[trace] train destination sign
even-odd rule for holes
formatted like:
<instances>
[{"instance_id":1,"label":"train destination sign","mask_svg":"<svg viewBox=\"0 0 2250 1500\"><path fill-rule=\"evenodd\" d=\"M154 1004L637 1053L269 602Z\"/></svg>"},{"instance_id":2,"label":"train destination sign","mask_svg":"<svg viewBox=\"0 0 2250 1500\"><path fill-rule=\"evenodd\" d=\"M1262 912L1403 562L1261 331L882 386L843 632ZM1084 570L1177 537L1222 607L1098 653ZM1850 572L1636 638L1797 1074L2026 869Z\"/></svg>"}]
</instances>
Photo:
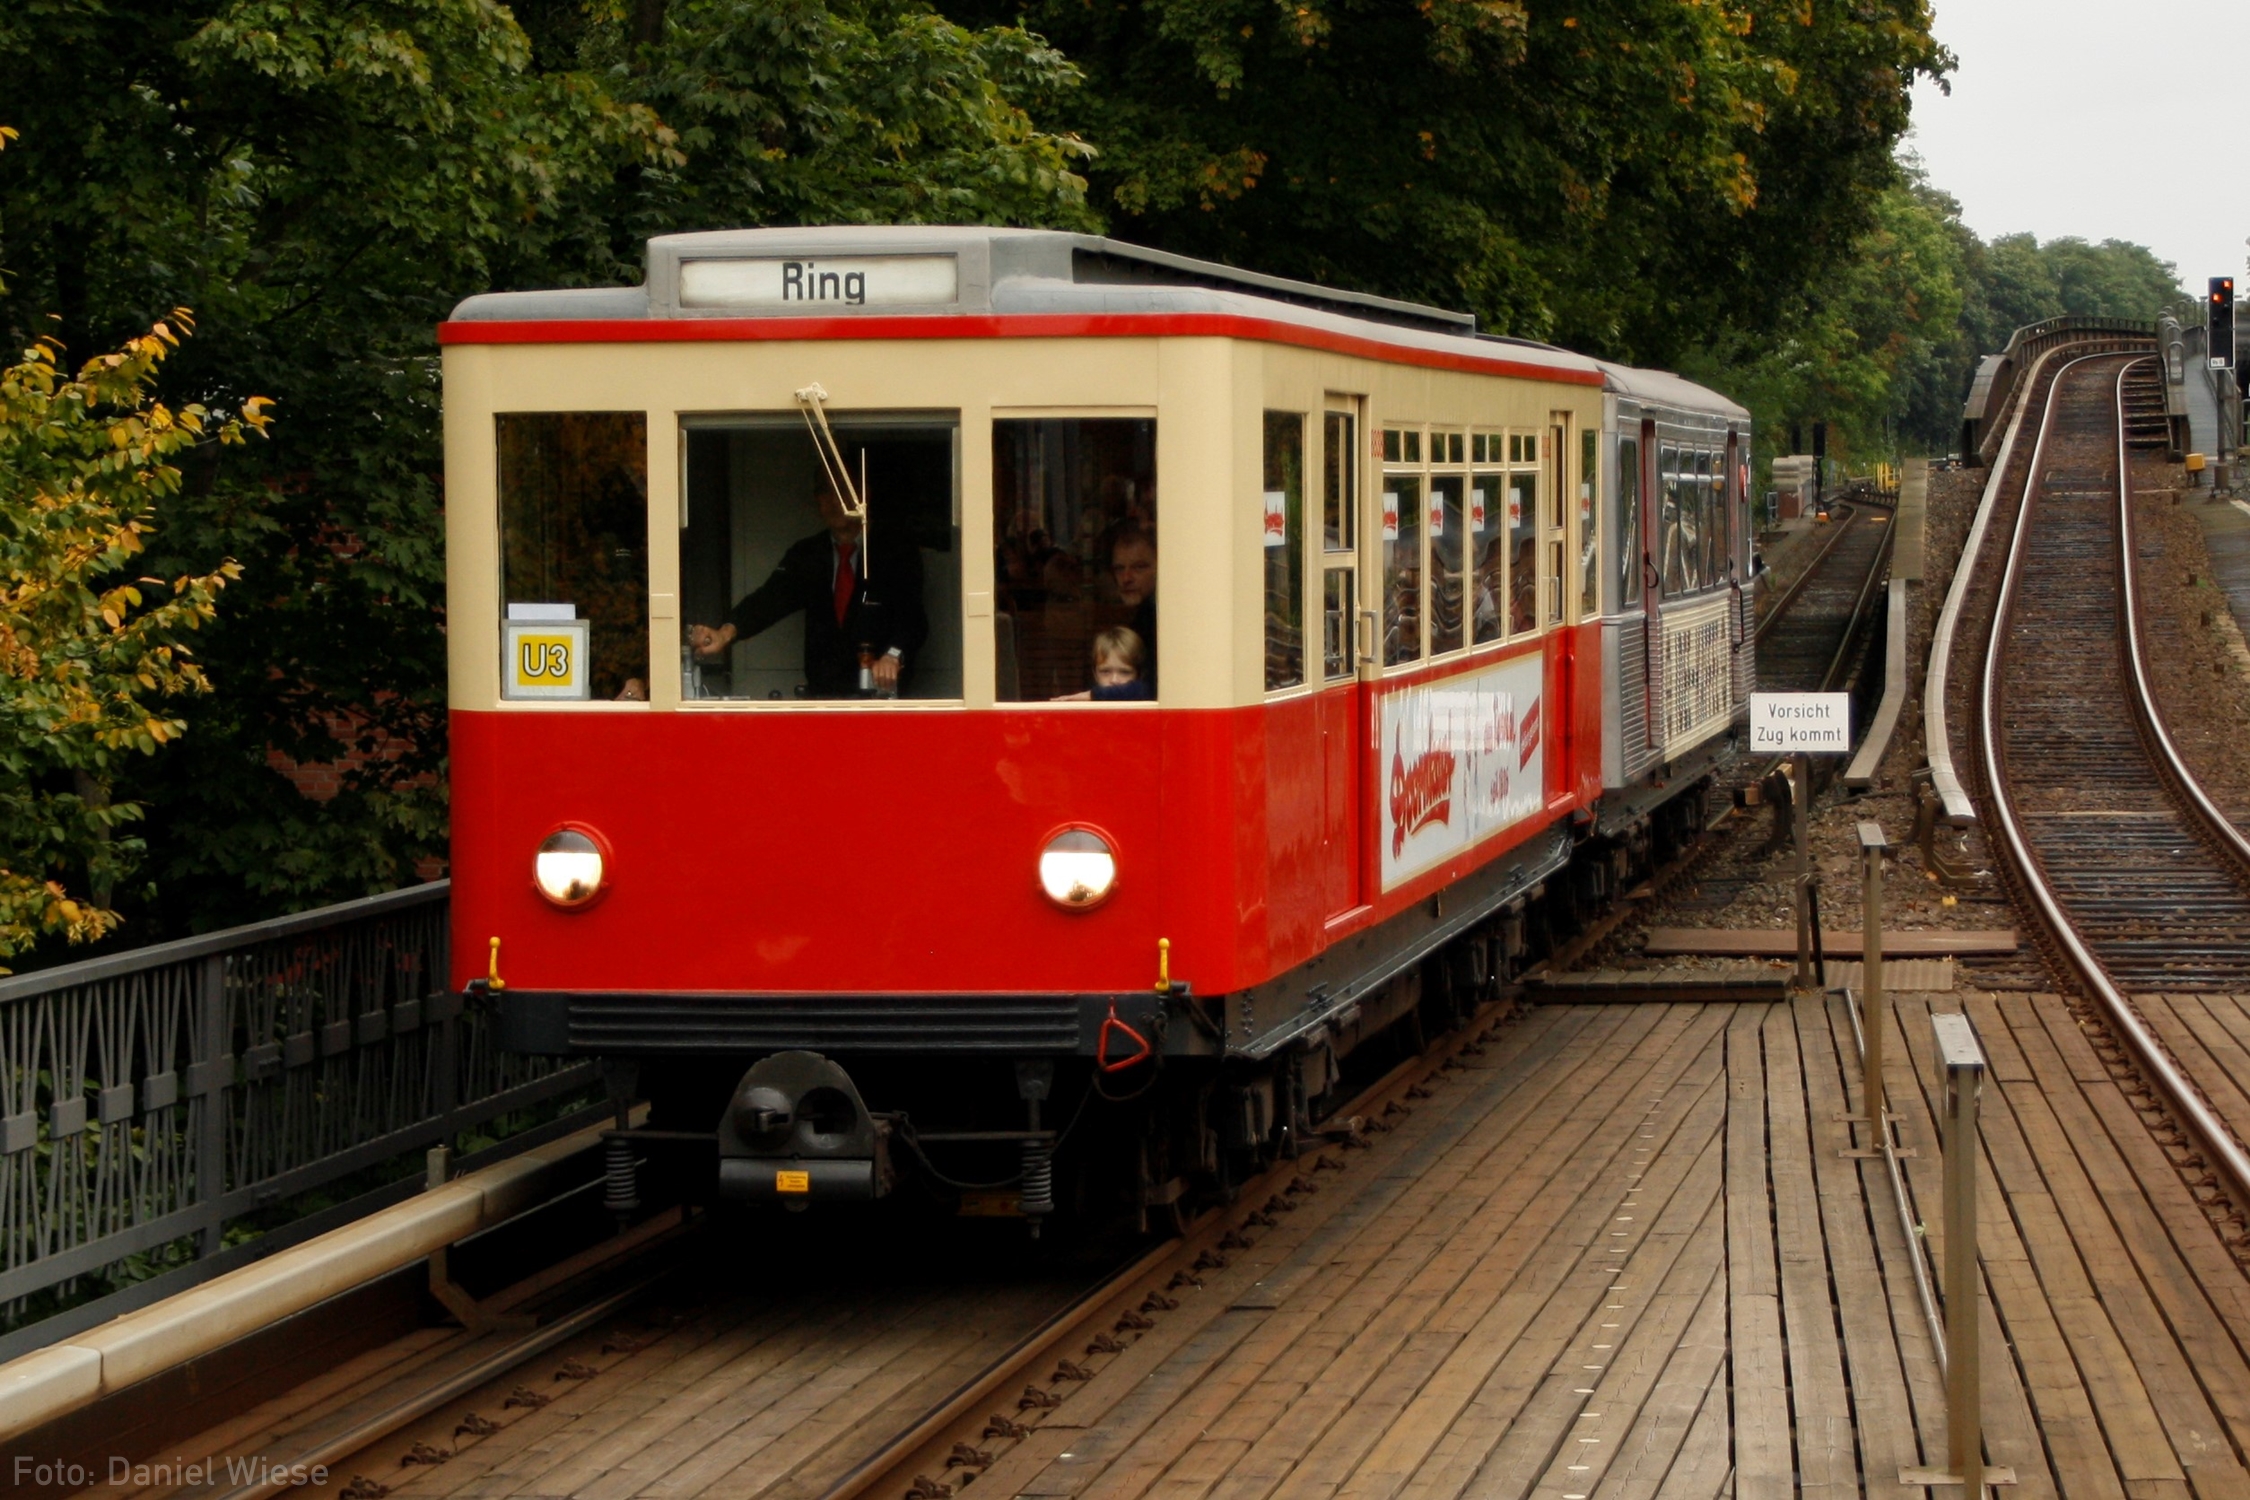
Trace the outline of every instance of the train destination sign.
<instances>
[{"instance_id":1,"label":"train destination sign","mask_svg":"<svg viewBox=\"0 0 2250 1500\"><path fill-rule=\"evenodd\" d=\"M798 258L719 258L682 261L680 268L680 306L694 308L750 308L806 311L868 306L937 306L955 303L958 296L958 264L952 255L802 257Z\"/></svg>"},{"instance_id":2,"label":"train destination sign","mask_svg":"<svg viewBox=\"0 0 2250 1500\"><path fill-rule=\"evenodd\" d=\"M1752 692L1750 702L1750 748L1753 753L1847 753L1852 748L1849 693L1776 693Z\"/></svg>"}]
</instances>

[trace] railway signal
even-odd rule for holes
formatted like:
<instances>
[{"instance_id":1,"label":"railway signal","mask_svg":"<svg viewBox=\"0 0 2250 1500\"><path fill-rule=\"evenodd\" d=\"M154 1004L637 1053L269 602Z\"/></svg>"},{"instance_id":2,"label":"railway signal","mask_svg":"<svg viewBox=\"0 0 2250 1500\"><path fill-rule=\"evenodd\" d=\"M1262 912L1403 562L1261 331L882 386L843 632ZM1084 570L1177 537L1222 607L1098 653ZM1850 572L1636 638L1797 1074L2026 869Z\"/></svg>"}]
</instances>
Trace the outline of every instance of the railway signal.
<instances>
[{"instance_id":1,"label":"railway signal","mask_svg":"<svg viewBox=\"0 0 2250 1500\"><path fill-rule=\"evenodd\" d=\"M2232 368L2235 362L2234 319L2234 280L2231 276L2209 278L2207 304L2207 346L2213 366Z\"/></svg>"}]
</instances>

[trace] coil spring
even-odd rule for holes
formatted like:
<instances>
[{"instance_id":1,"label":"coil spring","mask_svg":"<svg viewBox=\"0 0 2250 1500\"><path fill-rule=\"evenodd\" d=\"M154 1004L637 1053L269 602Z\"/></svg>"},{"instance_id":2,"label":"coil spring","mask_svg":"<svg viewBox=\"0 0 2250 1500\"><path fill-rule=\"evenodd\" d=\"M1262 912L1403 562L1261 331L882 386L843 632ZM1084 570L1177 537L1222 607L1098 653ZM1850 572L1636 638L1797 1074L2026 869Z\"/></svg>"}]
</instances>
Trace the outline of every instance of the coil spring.
<instances>
[{"instance_id":1,"label":"coil spring","mask_svg":"<svg viewBox=\"0 0 2250 1500\"><path fill-rule=\"evenodd\" d=\"M1033 1222L1033 1232L1037 1232L1037 1219L1054 1211L1052 1143L1046 1140L1026 1140L1021 1142L1022 1172L1019 1202L1019 1210Z\"/></svg>"},{"instance_id":2,"label":"coil spring","mask_svg":"<svg viewBox=\"0 0 2250 1500\"><path fill-rule=\"evenodd\" d=\"M605 1141L605 1182L604 1207L612 1215L625 1216L637 1211L640 1205L637 1187L638 1160L634 1156L630 1141L620 1135L612 1134Z\"/></svg>"}]
</instances>

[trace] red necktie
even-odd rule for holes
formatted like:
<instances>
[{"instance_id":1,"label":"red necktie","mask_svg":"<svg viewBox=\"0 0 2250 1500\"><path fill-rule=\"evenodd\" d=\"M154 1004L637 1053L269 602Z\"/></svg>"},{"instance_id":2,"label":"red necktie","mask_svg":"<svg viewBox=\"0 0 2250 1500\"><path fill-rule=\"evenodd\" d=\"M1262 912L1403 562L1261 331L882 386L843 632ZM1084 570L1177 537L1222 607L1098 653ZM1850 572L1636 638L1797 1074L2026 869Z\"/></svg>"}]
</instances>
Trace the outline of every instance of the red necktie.
<instances>
[{"instance_id":1,"label":"red necktie","mask_svg":"<svg viewBox=\"0 0 2250 1500\"><path fill-rule=\"evenodd\" d=\"M853 556L855 549L851 544L839 543L837 565L834 588L834 609L836 622L840 627L844 622L851 603L854 589Z\"/></svg>"}]
</instances>

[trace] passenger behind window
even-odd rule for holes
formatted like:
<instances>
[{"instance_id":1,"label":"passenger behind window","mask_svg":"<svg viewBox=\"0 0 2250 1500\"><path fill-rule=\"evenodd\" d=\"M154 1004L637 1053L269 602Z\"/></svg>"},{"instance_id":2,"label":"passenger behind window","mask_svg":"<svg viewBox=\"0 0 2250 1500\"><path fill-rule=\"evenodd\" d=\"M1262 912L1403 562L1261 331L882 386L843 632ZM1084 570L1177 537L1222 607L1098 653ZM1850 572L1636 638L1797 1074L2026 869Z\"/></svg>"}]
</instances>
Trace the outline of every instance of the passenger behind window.
<instances>
[{"instance_id":1,"label":"passenger behind window","mask_svg":"<svg viewBox=\"0 0 2250 1500\"><path fill-rule=\"evenodd\" d=\"M1476 562L1476 580L1473 621L1474 640L1478 643L1501 639L1502 634L1502 603L1505 588L1506 536L1497 534L1484 544Z\"/></svg>"},{"instance_id":2,"label":"passenger behind window","mask_svg":"<svg viewBox=\"0 0 2250 1500\"><path fill-rule=\"evenodd\" d=\"M1113 627L1096 634L1090 652L1094 686L1089 690L1060 696L1054 701L1154 701L1153 687L1145 675L1147 656L1144 643L1135 631L1125 627Z\"/></svg>"},{"instance_id":3,"label":"passenger behind window","mask_svg":"<svg viewBox=\"0 0 2250 1500\"><path fill-rule=\"evenodd\" d=\"M1137 679L1152 696L1157 692L1155 422L1144 418L996 418L993 423L994 467L993 503L995 692L1001 702L1046 702L1076 693L1087 684L1087 642L1107 627L1124 626L1140 639L1143 655Z\"/></svg>"},{"instance_id":4,"label":"passenger behind window","mask_svg":"<svg viewBox=\"0 0 2250 1500\"><path fill-rule=\"evenodd\" d=\"M792 544L766 581L735 605L726 624L690 627L690 643L698 658L717 658L738 639L750 638L801 612L804 622L804 670L809 697L825 699L899 695L911 680L916 658L928 634L921 560L911 539L894 532L878 532L872 546L863 546L861 521L847 513L832 485L821 483L814 496L826 530Z\"/></svg>"},{"instance_id":5,"label":"passenger behind window","mask_svg":"<svg viewBox=\"0 0 2250 1500\"><path fill-rule=\"evenodd\" d=\"M1118 603L1133 610L1127 631L1144 647L1144 661L1138 674L1153 696L1157 673L1156 542L1153 534L1136 528L1120 531L1112 546L1110 568Z\"/></svg>"}]
</instances>

